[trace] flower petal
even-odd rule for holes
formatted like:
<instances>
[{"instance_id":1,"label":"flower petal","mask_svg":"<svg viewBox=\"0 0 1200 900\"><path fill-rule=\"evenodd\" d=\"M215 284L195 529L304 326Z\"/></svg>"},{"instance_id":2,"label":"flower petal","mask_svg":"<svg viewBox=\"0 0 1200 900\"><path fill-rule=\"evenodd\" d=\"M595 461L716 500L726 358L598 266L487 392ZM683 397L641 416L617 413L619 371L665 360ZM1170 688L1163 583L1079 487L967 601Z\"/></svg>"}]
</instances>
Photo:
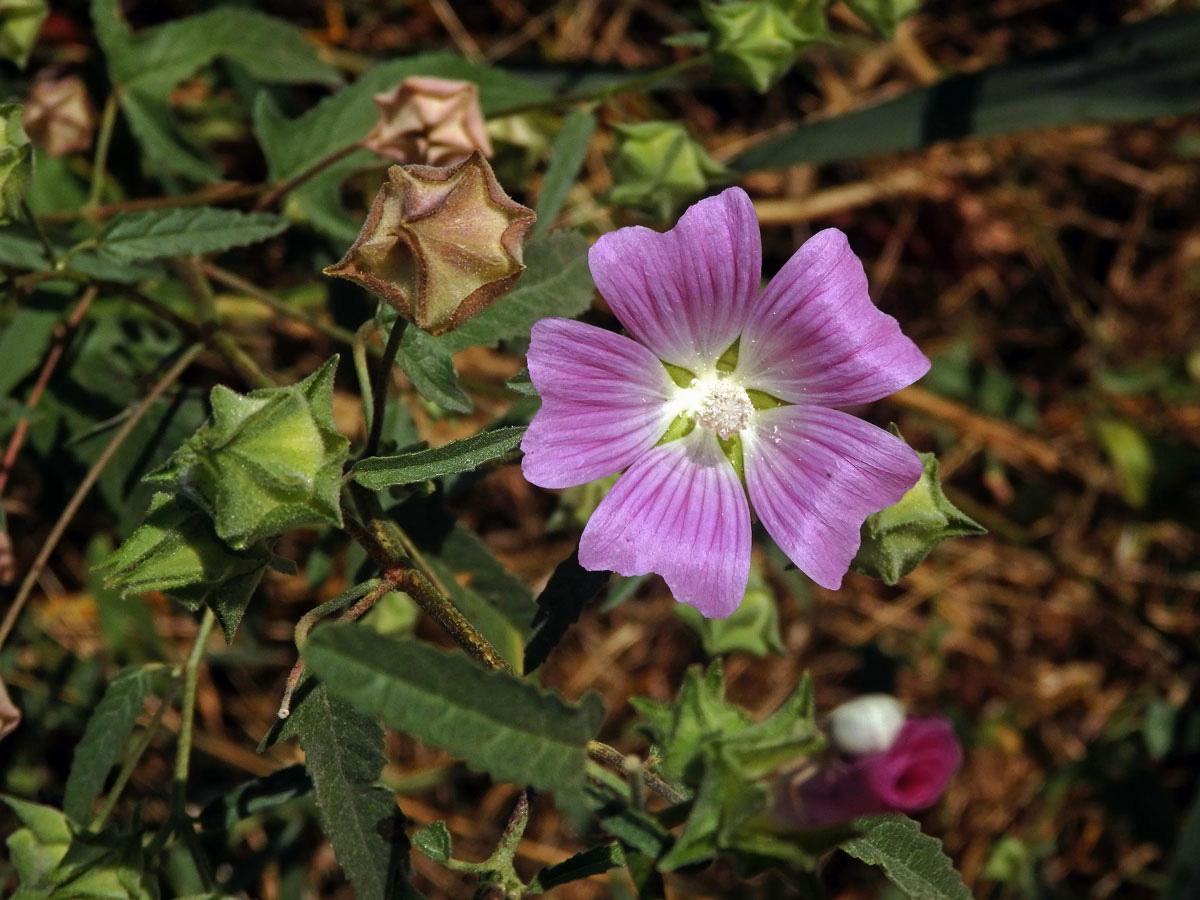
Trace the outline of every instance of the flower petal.
<instances>
[{"instance_id":1,"label":"flower petal","mask_svg":"<svg viewBox=\"0 0 1200 900\"><path fill-rule=\"evenodd\" d=\"M752 202L741 188L730 188L716 197L705 199L690 207L671 230L662 234L641 226L622 228L601 237L589 252L589 264L597 287L627 331L661 359L697 374L708 371L742 331L750 305L758 293L761 275L761 249L758 225Z\"/></svg>"},{"instance_id":2,"label":"flower petal","mask_svg":"<svg viewBox=\"0 0 1200 900\"><path fill-rule=\"evenodd\" d=\"M792 256L751 307L740 347L737 375L742 383L795 403L804 402L827 407L843 407L880 399L916 381L927 372L931 363L909 338L902 334L897 320L875 308L868 294L866 274L842 232L828 228L812 237Z\"/></svg>"},{"instance_id":3,"label":"flower petal","mask_svg":"<svg viewBox=\"0 0 1200 900\"><path fill-rule=\"evenodd\" d=\"M698 427L685 437L655 448L634 463L600 504L583 532L579 547L579 563L591 570L610 569L627 576L656 572L662 574L676 599L694 606L707 617L725 618L735 610L743 598L748 581L751 540L749 508L739 478L712 433Z\"/></svg>"},{"instance_id":4,"label":"flower petal","mask_svg":"<svg viewBox=\"0 0 1200 900\"><path fill-rule=\"evenodd\" d=\"M915 451L889 433L845 413L820 407L784 406L757 412L752 429L742 433L747 488L753 508L776 543L800 569L822 587L838 588L860 544L860 528L868 515L897 502L919 479L923 468Z\"/></svg>"},{"instance_id":5,"label":"flower petal","mask_svg":"<svg viewBox=\"0 0 1200 900\"><path fill-rule=\"evenodd\" d=\"M551 488L574 486L619 472L655 445L670 425L672 414L666 402L677 389L659 360L632 339L587 324L559 318L547 318L534 324L527 358L531 379L543 402L522 440L524 476L535 485Z\"/></svg>"},{"instance_id":6,"label":"flower petal","mask_svg":"<svg viewBox=\"0 0 1200 900\"><path fill-rule=\"evenodd\" d=\"M865 758L865 782L887 808L911 813L932 806L945 790L953 774L961 764L962 750L949 721L939 718L910 718L900 732L893 747L888 751Z\"/></svg>"}]
</instances>

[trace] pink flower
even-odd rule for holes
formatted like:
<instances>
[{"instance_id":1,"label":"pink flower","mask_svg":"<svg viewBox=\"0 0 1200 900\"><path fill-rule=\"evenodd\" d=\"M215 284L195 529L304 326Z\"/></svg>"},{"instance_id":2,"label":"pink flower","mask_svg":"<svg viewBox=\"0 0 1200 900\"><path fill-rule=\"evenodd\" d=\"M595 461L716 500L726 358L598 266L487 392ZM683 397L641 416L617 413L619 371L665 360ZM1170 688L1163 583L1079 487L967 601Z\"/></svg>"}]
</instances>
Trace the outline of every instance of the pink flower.
<instances>
[{"instance_id":1,"label":"pink flower","mask_svg":"<svg viewBox=\"0 0 1200 900\"><path fill-rule=\"evenodd\" d=\"M891 434L835 409L880 399L924 375L930 363L892 318L873 307L863 269L840 230L823 230L804 244L760 294L761 246L753 204L741 189L733 188L690 207L672 230L661 234L642 227L623 228L599 238L589 255L595 283L631 337L565 319L543 319L533 329L527 364L543 403L522 441L524 475L535 485L561 489L626 470L592 516L580 540L579 559L584 568L629 574L661 573L676 598L710 617L726 617L738 606L748 581L752 511L794 563L822 587L838 588L859 545L861 525L868 515L897 502L922 474L917 454Z\"/></svg>"},{"instance_id":2,"label":"pink flower","mask_svg":"<svg viewBox=\"0 0 1200 900\"><path fill-rule=\"evenodd\" d=\"M795 776L785 782L777 811L780 817L798 827L821 827L849 821L860 816L892 812L911 813L931 806L943 793L962 760L961 747L949 722L940 718L910 718L904 724L889 748L829 764L810 775Z\"/></svg>"}]
</instances>

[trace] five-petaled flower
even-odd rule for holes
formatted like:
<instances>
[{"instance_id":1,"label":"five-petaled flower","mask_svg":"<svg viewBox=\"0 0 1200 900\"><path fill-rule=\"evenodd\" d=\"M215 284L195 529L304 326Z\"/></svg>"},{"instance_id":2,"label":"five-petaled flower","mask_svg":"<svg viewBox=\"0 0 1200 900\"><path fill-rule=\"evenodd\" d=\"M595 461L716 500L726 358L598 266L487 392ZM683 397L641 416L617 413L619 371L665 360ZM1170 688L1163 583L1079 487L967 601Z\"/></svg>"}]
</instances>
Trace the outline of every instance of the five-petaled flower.
<instances>
[{"instance_id":1,"label":"five-petaled flower","mask_svg":"<svg viewBox=\"0 0 1200 900\"><path fill-rule=\"evenodd\" d=\"M588 256L593 280L630 337L583 323L551 317L534 325L528 359L531 379L543 402L522 442L524 475L534 484L550 488L573 486L626 470L589 520L579 543L579 561L586 568L630 575L660 572L676 598L713 617L726 617L738 606L746 587L750 561L752 512L794 563L822 587L838 588L859 545L861 527L867 515L896 503L922 474L917 454L893 435L837 409L882 398L924 375L930 363L891 317L877 310L868 296L865 272L841 231L828 228L806 242L760 294L761 245L753 204L740 188L698 202L665 234L642 227L621 228L600 238Z\"/></svg>"}]
</instances>

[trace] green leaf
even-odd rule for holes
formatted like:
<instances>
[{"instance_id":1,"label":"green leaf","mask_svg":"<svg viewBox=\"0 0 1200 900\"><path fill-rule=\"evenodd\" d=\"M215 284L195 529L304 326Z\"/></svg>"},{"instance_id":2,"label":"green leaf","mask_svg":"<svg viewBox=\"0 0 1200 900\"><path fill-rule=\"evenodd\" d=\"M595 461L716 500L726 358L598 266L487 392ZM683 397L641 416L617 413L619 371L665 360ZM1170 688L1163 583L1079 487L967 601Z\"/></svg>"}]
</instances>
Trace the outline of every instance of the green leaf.
<instances>
[{"instance_id":1,"label":"green leaf","mask_svg":"<svg viewBox=\"0 0 1200 900\"><path fill-rule=\"evenodd\" d=\"M30 144L22 126L23 109L20 104L0 104L0 225L8 224L22 215L21 206L32 178L32 157ZM0 14L4 8L0 5Z\"/></svg>"},{"instance_id":2,"label":"green leaf","mask_svg":"<svg viewBox=\"0 0 1200 900\"><path fill-rule=\"evenodd\" d=\"M34 370L42 360L47 350L55 328L61 317L60 310L33 305L27 301L16 312L0 334L0 360L4 360L4 365L0 369L0 396L8 396L16 385Z\"/></svg>"},{"instance_id":3,"label":"green leaf","mask_svg":"<svg viewBox=\"0 0 1200 900\"><path fill-rule=\"evenodd\" d=\"M890 38L899 22L913 14L919 8L921 0L846 0L847 6L868 24L881 34Z\"/></svg>"},{"instance_id":4,"label":"green leaf","mask_svg":"<svg viewBox=\"0 0 1200 900\"><path fill-rule=\"evenodd\" d=\"M578 619L586 605L591 602L612 576L610 572L585 570L578 562L578 550L574 551L558 565L537 600L538 610L533 622L533 632L525 646L523 671L528 675L543 663L568 630Z\"/></svg>"},{"instance_id":5,"label":"green leaf","mask_svg":"<svg viewBox=\"0 0 1200 900\"><path fill-rule=\"evenodd\" d=\"M366 458L355 464L352 471L357 482L372 490L380 490L393 485L401 485L433 479L452 473L471 471L488 462L498 459L517 447L525 431L523 426L509 426L479 433L470 437L454 441L441 447L392 456Z\"/></svg>"},{"instance_id":6,"label":"green leaf","mask_svg":"<svg viewBox=\"0 0 1200 900\"><path fill-rule=\"evenodd\" d=\"M392 793L376 785L383 763L384 733L372 716L364 715L339 697L329 695L325 684L309 678L301 686L288 723L298 736L305 755L305 768L311 778L322 827L360 900L421 896L408 882L408 842L404 835L403 820Z\"/></svg>"},{"instance_id":7,"label":"green leaf","mask_svg":"<svg viewBox=\"0 0 1200 900\"><path fill-rule=\"evenodd\" d=\"M608 792L590 784L587 789L587 799L592 813L605 831L618 839L623 845L655 860L664 855L673 842L673 838L654 817L642 811L634 809Z\"/></svg>"},{"instance_id":8,"label":"green leaf","mask_svg":"<svg viewBox=\"0 0 1200 900\"><path fill-rule=\"evenodd\" d=\"M422 397L451 412L466 413L471 411L473 403L458 384L450 348L442 345L439 341L418 328L410 327L405 330L397 355L397 362Z\"/></svg>"},{"instance_id":9,"label":"green leaf","mask_svg":"<svg viewBox=\"0 0 1200 900\"><path fill-rule=\"evenodd\" d=\"M103 252L121 261L133 261L185 255L198 255L256 243L279 234L287 228L287 221L281 217L265 213L245 213L235 210L210 207L198 207L129 212L116 215L101 236Z\"/></svg>"},{"instance_id":10,"label":"green leaf","mask_svg":"<svg viewBox=\"0 0 1200 900\"><path fill-rule=\"evenodd\" d=\"M185 136L170 112L170 94L175 87L220 57L238 63L255 81L285 84L312 82L335 86L342 81L336 70L319 61L314 47L305 39L302 31L289 23L249 9L227 6L135 33L123 21L117 0L93 0L90 12L127 120L143 149L147 168L154 172L176 174L199 180L213 179L219 172L213 160Z\"/></svg>"},{"instance_id":11,"label":"green leaf","mask_svg":"<svg viewBox=\"0 0 1200 900\"><path fill-rule=\"evenodd\" d=\"M451 836L444 822L436 820L418 831L413 837L413 843L415 847L432 860L439 863L445 863L451 858L452 846Z\"/></svg>"},{"instance_id":12,"label":"green leaf","mask_svg":"<svg viewBox=\"0 0 1200 900\"><path fill-rule=\"evenodd\" d=\"M572 814L583 811L587 745L602 721L605 709L596 694L587 694L579 706L503 672L485 669L461 653L450 653L416 641L388 638L363 627L325 626L317 629L302 648L303 657L333 690L369 715L379 716L390 727L444 749L502 781L554 791L559 807Z\"/></svg>"},{"instance_id":13,"label":"green leaf","mask_svg":"<svg viewBox=\"0 0 1200 900\"><path fill-rule=\"evenodd\" d=\"M0 795L0 799L10 807L22 827L8 836L6 843L19 879L23 885L34 884L54 868L65 854L71 840L71 832L66 816L57 809L7 796Z\"/></svg>"},{"instance_id":14,"label":"green leaf","mask_svg":"<svg viewBox=\"0 0 1200 900\"><path fill-rule=\"evenodd\" d=\"M524 248L526 270L513 290L473 319L446 335L432 340L451 353L473 346L495 347L503 340L527 338L533 325L544 317L574 318L592 305L594 287L587 261L589 242L579 231L562 230L541 235L528 241Z\"/></svg>"},{"instance_id":15,"label":"green leaf","mask_svg":"<svg viewBox=\"0 0 1200 900\"><path fill-rule=\"evenodd\" d=\"M585 109L576 108L567 115L551 149L550 162L543 180L536 207L537 219L533 232L535 236L549 229L562 207L584 160L588 144L596 126L595 116Z\"/></svg>"},{"instance_id":16,"label":"green leaf","mask_svg":"<svg viewBox=\"0 0 1200 900\"><path fill-rule=\"evenodd\" d=\"M1130 422L1113 418L1101 418L1092 422L1092 429L1100 445L1116 471L1118 485L1123 499L1133 507L1144 507L1149 497L1156 466L1154 451L1145 434Z\"/></svg>"},{"instance_id":17,"label":"green leaf","mask_svg":"<svg viewBox=\"0 0 1200 900\"><path fill-rule=\"evenodd\" d=\"M1113 123L1187 114L1200 109L1200 94L1190 88L1200 77L1200 11L1187 11L1099 32L1083 40L970 74L956 76L864 110L798 128L765 141L739 155L728 164L737 172L844 161L917 149L939 141L995 135L1087 122Z\"/></svg>"},{"instance_id":18,"label":"green leaf","mask_svg":"<svg viewBox=\"0 0 1200 900\"><path fill-rule=\"evenodd\" d=\"M48 11L47 3L43 0L0 0L0 57L11 61L21 68L25 67Z\"/></svg>"},{"instance_id":19,"label":"green leaf","mask_svg":"<svg viewBox=\"0 0 1200 900\"><path fill-rule=\"evenodd\" d=\"M120 284L132 284L160 277L165 273L160 266L151 264L120 262L95 249L77 251L70 259L68 269L90 278ZM44 256L41 244L31 227L19 222L0 230L0 263L22 270L35 271L47 271L50 267ZM50 229L48 235L51 244L59 258L76 242Z\"/></svg>"},{"instance_id":20,"label":"green leaf","mask_svg":"<svg viewBox=\"0 0 1200 900\"><path fill-rule=\"evenodd\" d=\"M545 867L537 872L529 885L529 892L534 893L541 893L559 885L589 877L625 865L625 856L620 844L616 842L609 842L583 851L556 865Z\"/></svg>"},{"instance_id":21,"label":"green leaf","mask_svg":"<svg viewBox=\"0 0 1200 900\"><path fill-rule=\"evenodd\" d=\"M923 834L918 823L902 815L863 817L854 823L864 834L840 845L850 855L869 864L881 867L889 880L911 900L971 900L971 895L949 858L943 853L941 841Z\"/></svg>"},{"instance_id":22,"label":"green leaf","mask_svg":"<svg viewBox=\"0 0 1200 900\"><path fill-rule=\"evenodd\" d=\"M122 751L141 714L145 699L151 695L157 674L161 674L161 667L134 666L123 670L108 684L103 696L90 717L83 736L76 746L63 800L63 811L79 825L86 826L90 821L92 804L103 788L109 772L120 760Z\"/></svg>"},{"instance_id":23,"label":"green leaf","mask_svg":"<svg viewBox=\"0 0 1200 900\"><path fill-rule=\"evenodd\" d=\"M538 397L537 392L533 385L527 368L523 368L521 371L507 379L505 383L506 387L516 393L528 397Z\"/></svg>"}]
</instances>

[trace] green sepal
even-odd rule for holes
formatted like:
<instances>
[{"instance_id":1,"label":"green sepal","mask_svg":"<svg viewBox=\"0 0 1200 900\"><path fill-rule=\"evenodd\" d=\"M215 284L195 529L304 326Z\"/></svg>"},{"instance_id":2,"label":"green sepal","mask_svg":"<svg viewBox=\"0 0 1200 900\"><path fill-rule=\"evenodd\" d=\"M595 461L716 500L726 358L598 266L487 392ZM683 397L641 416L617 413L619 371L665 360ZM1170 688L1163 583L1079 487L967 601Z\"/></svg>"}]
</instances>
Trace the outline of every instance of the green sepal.
<instances>
[{"instance_id":1,"label":"green sepal","mask_svg":"<svg viewBox=\"0 0 1200 900\"><path fill-rule=\"evenodd\" d=\"M610 165L614 183L605 196L605 202L642 209L664 220L669 219L679 204L703 192L711 185L729 177L729 171L710 157L699 143L693 140L681 123L669 121L648 122L613 126L617 144Z\"/></svg>"},{"instance_id":2,"label":"green sepal","mask_svg":"<svg viewBox=\"0 0 1200 900\"><path fill-rule=\"evenodd\" d=\"M920 479L896 504L869 516L862 527L862 543L850 567L852 571L881 579L888 584L894 584L918 565L936 543L948 538L983 534L987 530L955 507L944 495L939 475L939 464L933 453L920 453L923 470ZM893 425L893 433L900 436Z\"/></svg>"},{"instance_id":3,"label":"green sepal","mask_svg":"<svg viewBox=\"0 0 1200 900\"><path fill-rule=\"evenodd\" d=\"M337 429L332 418L332 385L338 359L336 355L302 382L287 387L259 389L243 396L220 385L211 392L212 416L165 464L146 479L186 494L213 517L216 533L234 549L243 549L298 527L324 524L343 525L339 497L349 441Z\"/></svg>"},{"instance_id":4,"label":"green sepal","mask_svg":"<svg viewBox=\"0 0 1200 900\"><path fill-rule=\"evenodd\" d=\"M30 54L35 44L43 22L49 11L46 0L0 0L0 58L8 59L21 68L25 68Z\"/></svg>"},{"instance_id":5,"label":"green sepal","mask_svg":"<svg viewBox=\"0 0 1200 900\"><path fill-rule=\"evenodd\" d=\"M823 3L812 0L743 0L729 3L704 3L702 8L711 30L709 44L718 72L747 84L762 93L786 73L809 46L827 40L829 36Z\"/></svg>"},{"instance_id":6,"label":"green sepal","mask_svg":"<svg viewBox=\"0 0 1200 900\"><path fill-rule=\"evenodd\" d=\"M113 553L96 568L108 585L126 596L161 590L194 611L204 602L213 608L228 640L232 639L252 595L272 560L271 550L261 542L241 550L233 550L215 534L210 516L185 497L159 493L154 496L143 524Z\"/></svg>"},{"instance_id":7,"label":"green sepal","mask_svg":"<svg viewBox=\"0 0 1200 900\"><path fill-rule=\"evenodd\" d=\"M914 13L920 6L922 0L846 0L846 5L869 25L885 37L891 37L900 21Z\"/></svg>"},{"instance_id":8,"label":"green sepal","mask_svg":"<svg viewBox=\"0 0 1200 900\"><path fill-rule=\"evenodd\" d=\"M33 159L30 144L22 126L23 108L18 104L0 104L0 225L8 224L21 215L21 205L32 179Z\"/></svg>"}]
</instances>

